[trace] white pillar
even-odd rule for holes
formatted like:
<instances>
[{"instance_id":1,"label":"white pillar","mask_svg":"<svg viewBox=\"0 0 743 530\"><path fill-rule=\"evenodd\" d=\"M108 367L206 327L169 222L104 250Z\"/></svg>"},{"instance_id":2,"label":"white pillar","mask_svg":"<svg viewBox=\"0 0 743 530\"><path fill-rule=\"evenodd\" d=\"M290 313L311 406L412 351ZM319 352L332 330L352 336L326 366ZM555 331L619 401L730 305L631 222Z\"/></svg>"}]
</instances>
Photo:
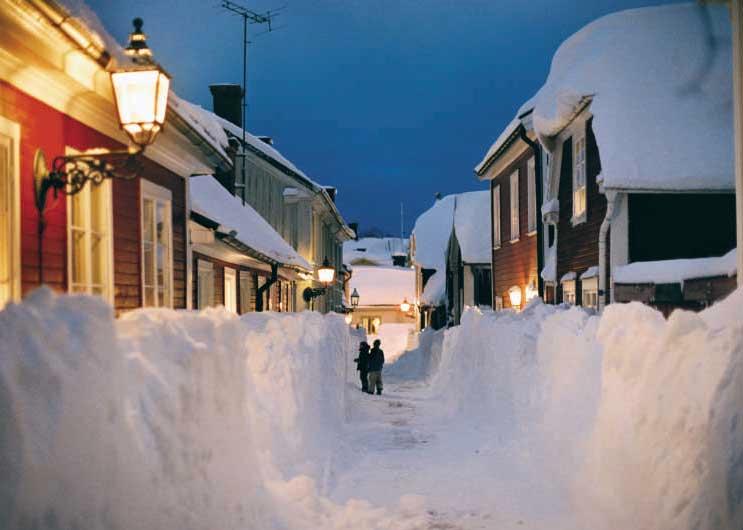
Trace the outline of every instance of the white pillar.
<instances>
[{"instance_id":1,"label":"white pillar","mask_svg":"<svg viewBox=\"0 0 743 530\"><path fill-rule=\"evenodd\" d=\"M743 0L731 0L731 15L733 46L733 83L734 105L734 139L736 195L737 235L737 281L739 286L743 286L743 37L742 33L743 15Z\"/></svg>"}]
</instances>

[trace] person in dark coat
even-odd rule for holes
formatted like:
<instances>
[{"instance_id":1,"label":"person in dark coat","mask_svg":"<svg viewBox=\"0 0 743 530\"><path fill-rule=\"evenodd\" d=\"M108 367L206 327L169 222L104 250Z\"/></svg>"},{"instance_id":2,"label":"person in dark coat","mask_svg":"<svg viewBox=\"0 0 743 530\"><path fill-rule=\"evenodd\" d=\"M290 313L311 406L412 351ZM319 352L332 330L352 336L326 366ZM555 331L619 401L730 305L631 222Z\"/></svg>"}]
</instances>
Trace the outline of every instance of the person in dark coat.
<instances>
[{"instance_id":1,"label":"person in dark coat","mask_svg":"<svg viewBox=\"0 0 743 530\"><path fill-rule=\"evenodd\" d=\"M368 393L368 371L369 353L370 347L368 343L363 340L359 345L359 356L354 360L357 364L357 372L358 370L362 388L361 390Z\"/></svg>"},{"instance_id":2,"label":"person in dark coat","mask_svg":"<svg viewBox=\"0 0 743 530\"><path fill-rule=\"evenodd\" d=\"M383 351L380 347L381 341L377 339L373 342L374 347L370 350L368 365L368 375L369 393L373 394L376 387L376 395L381 395L383 387L382 374L382 370L385 360Z\"/></svg>"}]
</instances>

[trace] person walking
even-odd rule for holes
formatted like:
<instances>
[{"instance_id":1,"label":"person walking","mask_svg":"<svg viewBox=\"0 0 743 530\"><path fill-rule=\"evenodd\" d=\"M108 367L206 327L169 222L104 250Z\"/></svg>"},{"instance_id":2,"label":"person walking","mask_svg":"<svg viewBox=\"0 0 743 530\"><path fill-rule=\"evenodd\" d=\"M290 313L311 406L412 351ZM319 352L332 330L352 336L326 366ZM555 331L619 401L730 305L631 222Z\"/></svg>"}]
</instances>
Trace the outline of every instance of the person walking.
<instances>
[{"instance_id":1,"label":"person walking","mask_svg":"<svg viewBox=\"0 0 743 530\"><path fill-rule=\"evenodd\" d=\"M368 369L368 387L369 385L368 393L373 394L376 387L376 394L381 395L383 390L382 371L385 359L383 350L380 347L381 341L378 339L374 341L373 346L369 354Z\"/></svg>"},{"instance_id":2,"label":"person walking","mask_svg":"<svg viewBox=\"0 0 743 530\"><path fill-rule=\"evenodd\" d=\"M361 390L368 393L368 367L370 346L366 341L362 341L359 345L359 356L353 361L357 363L357 372L358 370L361 383Z\"/></svg>"}]
</instances>

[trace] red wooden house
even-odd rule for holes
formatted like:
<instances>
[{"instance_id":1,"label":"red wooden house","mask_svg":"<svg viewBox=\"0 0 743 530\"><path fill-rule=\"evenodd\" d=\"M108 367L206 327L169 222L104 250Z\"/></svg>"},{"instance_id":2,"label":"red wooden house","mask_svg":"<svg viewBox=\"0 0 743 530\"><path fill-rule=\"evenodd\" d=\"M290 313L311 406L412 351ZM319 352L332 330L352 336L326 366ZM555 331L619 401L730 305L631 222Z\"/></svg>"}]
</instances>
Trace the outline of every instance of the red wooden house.
<instances>
[{"instance_id":1,"label":"red wooden house","mask_svg":"<svg viewBox=\"0 0 743 530\"><path fill-rule=\"evenodd\" d=\"M124 149L128 142L119 125L109 75L114 55L119 63L126 60L118 46L93 22L80 20L56 2L40 0L32 2L5 2L0 13L0 127L0 306L17 299L44 282L59 291L97 294L107 299L119 311L142 306L191 307L189 249L187 240L188 200L188 177L195 173L210 173L231 168L230 158L204 134L179 116L177 109L169 109L165 129L139 160L143 166L134 180L107 180L99 185L86 184L82 191L71 196L48 194L43 227L37 210L34 173L39 151L50 162L59 155Z\"/></svg>"}]
</instances>

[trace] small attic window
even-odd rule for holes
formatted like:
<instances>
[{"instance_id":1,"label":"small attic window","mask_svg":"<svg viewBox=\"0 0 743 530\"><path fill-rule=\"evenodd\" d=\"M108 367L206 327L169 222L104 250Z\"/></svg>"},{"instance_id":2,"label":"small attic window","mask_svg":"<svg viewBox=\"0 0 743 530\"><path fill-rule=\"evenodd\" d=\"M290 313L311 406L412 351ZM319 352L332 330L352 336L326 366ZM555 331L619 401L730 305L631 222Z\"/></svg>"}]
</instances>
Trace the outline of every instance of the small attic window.
<instances>
[{"instance_id":1,"label":"small attic window","mask_svg":"<svg viewBox=\"0 0 743 530\"><path fill-rule=\"evenodd\" d=\"M357 248L353 250L356 250L354 251L362 252L366 252L367 249L365 248Z\"/></svg>"}]
</instances>

